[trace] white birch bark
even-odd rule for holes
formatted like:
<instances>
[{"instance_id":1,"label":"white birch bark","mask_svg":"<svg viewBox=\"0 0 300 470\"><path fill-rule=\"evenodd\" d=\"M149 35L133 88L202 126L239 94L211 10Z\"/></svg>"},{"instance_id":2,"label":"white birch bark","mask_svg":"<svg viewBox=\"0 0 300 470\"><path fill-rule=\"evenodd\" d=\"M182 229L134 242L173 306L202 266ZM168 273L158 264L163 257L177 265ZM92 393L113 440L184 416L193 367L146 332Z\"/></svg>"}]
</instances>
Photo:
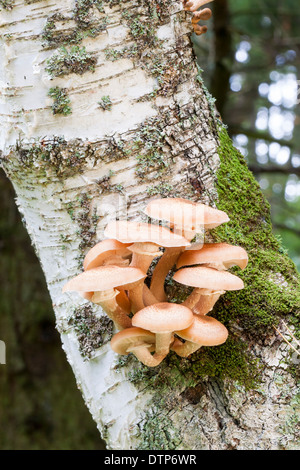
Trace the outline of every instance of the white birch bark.
<instances>
[{"instance_id":1,"label":"white birch bark","mask_svg":"<svg viewBox=\"0 0 300 470\"><path fill-rule=\"evenodd\" d=\"M149 197L157 193L184 196L212 205L217 201L216 174L219 166L217 125L208 100L200 83L195 80L197 70L189 39L190 28L180 2L152 1L103 2L103 12L94 7L89 13L96 25L106 20L106 28L92 37L88 36L77 43L98 58L94 69L81 74L71 73L52 78L46 71L47 61L61 44L44 44L41 35L49 18L58 13L65 19L55 23L58 31L71 33L78 24L74 18L75 0L61 2L48 0L31 3L15 0L11 10L0 11L1 116L0 121L2 164L16 191L16 201L45 274L63 347L85 401L109 449L135 449L150 446L147 425L155 432L153 448L170 449L267 449L292 448L296 446L294 429L290 422L296 415L296 384L288 369L288 363L297 361L296 354L290 358L290 347L274 333L266 348L256 344L252 348L264 367L262 385L250 394L240 386L234 389L231 381L211 381L208 377L193 390L198 390L199 400L190 400L188 383L173 383L163 404L158 403L155 388L142 381L136 383L130 380L131 374L139 370L138 362L132 361L120 368L116 368L119 359L107 343L95 350L84 351L74 324L69 321L76 309L83 309L88 303L75 293L62 294L62 285L81 271L80 261L90 245L102 239L105 224L116 217L142 220L141 211ZM114 61L108 59L108 50L120 51L133 45L134 40L126 12L147 20L146 6L167 11L168 16L153 24L157 38L163 42L145 47L145 52L157 50L157 57L168 58L161 66L162 86L153 73L153 56L150 62L143 56L125 54ZM161 163L143 170L132 143L148 122L163 124L163 139L156 137L167 168ZM67 89L72 111L70 115L53 114L48 90L56 86ZM98 103L109 95L112 109L103 109ZM190 183L201 180L201 193L194 191ZM96 318L105 316L100 307L92 306ZM136 172L142 170L142 179ZM154 90L165 87L163 92Z\"/></svg>"}]
</instances>

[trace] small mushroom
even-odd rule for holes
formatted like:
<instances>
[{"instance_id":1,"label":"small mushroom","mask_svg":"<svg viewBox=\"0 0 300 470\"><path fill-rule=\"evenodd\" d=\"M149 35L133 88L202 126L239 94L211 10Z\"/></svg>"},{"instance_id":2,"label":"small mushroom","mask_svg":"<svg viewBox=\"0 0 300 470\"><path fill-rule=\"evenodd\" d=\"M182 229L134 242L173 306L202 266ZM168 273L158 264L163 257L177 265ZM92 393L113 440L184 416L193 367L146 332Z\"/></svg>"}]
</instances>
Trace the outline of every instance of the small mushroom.
<instances>
[{"instance_id":1,"label":"small mushroom","mask_svg":"<svg viewBox=\"0 0 300 470\"><path fill-rule=\"evenodd\" d=\"M178 282L195 288L188 298L181 304L191 308L195 314L204 315L211 311L219 297L227 291L230 290L238 290L244 287L243 281L238 277L226 271L219 271L216 269L208 267L190 267L180 269L174 274L173 279Z\"/></svg>"},{"instance_id":2,"label":"small mushroom","mask_svg":"<svg viewBox=\"0 0 300 470\"><path fill-rule=\"evenodd\" d=\"M100 242L90 249L86 255L83 262L83 266L84 270L92 269L99 266L111 264L119 266L128 266L130 262L129 256L131 256L131 252L126 248L131 244L124 244L116 240L112 239L108 239ZM80 295L87 300L91 301L94 292L80 292Z\"/></svg>"},{"instance_id":3,"label":"small mushroom","mask_svg":"<svg viewBox=\"0 0 300 470\"><path fill-rule=\"evenodd\" d=\"M109 264L120 265L129 265L129 259L125 259L130 255L130 252L127 248L131 244L124 244L117 240L113 239L108 239L102 241L98 243L92 248L88 252L85 257L83 263L83 267L85 271L91 269L104 265Z\"/></svg>"},{"instance_id":4,"label":"small mushroom","mask_svg":"<svg viewBox=\"0 0 300 470\"><path fill-rule=\"evenodd\" d=\"M210 8L204 8L203 10L197 11L193 14L192 20L192 24L196 24L201 20L202 20L206 21L210 19L212 15L212 12Z\"/></svg>"},{"instance_id":5,"label":"small mushroom","mask_svg":"<svg viewBox=\"0 0 300 470\"><path fill-rule=\"evenodd\" d=\"M222 323L212 317L204 316L194 316L194 320L191 326L180 331L176 331L176 335L185 340L185 344L176 339L170 349L174 351L181 357L186 357L196 351L202 346L214 346L222 344L225 342L228 336L228 330Z\"/></svg>"},{"instance_id":6,"label":"small mushroom","mask_svg":"<svg viewBox=\"0 0 300 470\"><path fill-rule=\"evenodd\" d=\"M63 288L63 292L71 291L86 292L95 292L91 300L95 303L100 304L107 314L116 324L119 329L123 328L127 328L131 326L131 320L117 302L116 297L119 293L118 290L128 290L133 309L139 308L141 301L139 297L140 293L140 284L144 282L145 275L141 270L131 267L124 267L110 265L106 266L102 266L89 270L85 271L69 281Z\"/></svg>"},{"instance_id":7,"label":"small mushroom","mask_svg":"<svg viewBox=\"0 0 300 470\"><path fill-rule=\"evenodd\" d=\"M212 17L212 12L209 8L205 8L205 9L198 11L196 11L193 15L192 19L192 23L193 29L196 35L201 35L206 33L208 29L206 25L200 25L198 24L200 20L208 20Z\"/></svg>"},{"instance_id":8,"label":"small mushroom","mask_svg":"<svg viewBox=\"0 0 300 470\"><path fill-rule=\"evenodd\" d=\"M132 325L150 331L156 335L155 351L159 355L167 355L171 344L173 340L173 331L180 330L186 328L193 322L193 314L191 310L184 306L173 303L159 303L146 307L135 314L132 320Z\"/></svg>"},{"instance_id":9,"label":"small mushroom","mask_svg":"<svg viewBox=\"0 0 300 470\"><path fill-rule=\"evenodd\" d=\"M190 11L194 11L193 12L197 10L202 6L208 3L210 3L214 0L181 0L181 1L183 4L184 10Z\"/></svg>"},{"instance_id":10,"label":"small mushroom","mask_svg":"<svg viewBox=\"0 0 300 470\"><path fill-rule=\"evenodd\" d=\"M198 36L205 34L208 30L208 27L206 25L202 25L194 24L193 27L194 33Z\"/></svg>"},{"instance_id":11,"label":"small mushroom","mask_svg":"<svg viewBox=\"0 0 300 470\"><path fill-rule=\"evenodd\" d=\"M148 204L144 211L148 216L155 219L167 221L174 230L175 233L178 233L188 240L191 241L197 233L201 233L204 228L212 228L230 220L226 213L200 203L196 203L182 198L163 198L153 200ZM161 302L167 300L164 288L164 281L169 272L175 264L180 255L186 247L182 246L180 247L174 247L166 248L164 253L157 264L153 272L150 288L156 298Z\"/></svg>"},{"instance_id":12,"label":"small mushroom","mask_svg":"<svg viewBox=\"0 0 300 470\"><path fill-rule=\"evenodd\" d=\"M212 243L208 244L204 244L200 250L185 250L179 258L176 265L177 269L183 266L199 265L204 264L219 270L225 270L233 266L239 266L242 270L247 266L248 260L248 255L244 248L224 243Z\"/></svg>"},{"instance_id":13,"label":"small mushroom","mask_svg":"<svg viewBox=\"0 0 300 470\"><path fill-rule=\"evenodd\" d=\"M149 367L154 367L160 364L165 357L165 355L160 355L155 352L152 356L151 351L153 350L156 339L154 334L141 328L131 327L116 333L111 340L110 345L113 351L121 355L127 355L131 352L135 355L140 362Z\"/></svg>"}]
</instances>

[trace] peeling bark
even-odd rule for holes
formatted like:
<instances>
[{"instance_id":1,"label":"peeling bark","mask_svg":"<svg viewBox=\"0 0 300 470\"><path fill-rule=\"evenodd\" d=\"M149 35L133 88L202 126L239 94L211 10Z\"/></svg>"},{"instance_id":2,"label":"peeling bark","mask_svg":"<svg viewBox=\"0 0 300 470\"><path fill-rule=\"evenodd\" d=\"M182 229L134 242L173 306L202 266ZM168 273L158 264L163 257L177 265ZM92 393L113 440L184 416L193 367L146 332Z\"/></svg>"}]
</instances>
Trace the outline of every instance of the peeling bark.
<instances>
[{"instance_id":1,"label":"peeling bark","mask_svg":"<svg viewBox=\"0 0 300 470\"><path fill-rule=\"evenodd\" d=\"M132 357L120 358L110 349L107 323L103 332L103 344L96 348L99 324L79 336L74 320L81 311L101 320L105 315L99 306L89 304L76 293L62 294L62 286L82 270L82 261L87 249L102 239L106 223L116 217L143 220L142 210L149 198L159 195L180 196L215 206L218 202L218 179L221 124L197 69L190 41L191 26L180 1L153 0L57 2L42 1L31 3L16 0L13 9L1 11L1 46L0 50L2 98L0 114L2 165L14 185L17 203L44 271L64 349L84 399L109 449L289 449L297 447L297 385L294 372L298 358L275 331L254 343L237 321L228 328L232 337L241 339L253 361L257 359L261 369L258 383L249 390L243 382L218 374L198 374L204 357L196 354L190 359L178 359L174 355L153 371L143 367ZM53 87L63 88L70 100L71 113L54 113L48 94ZM50 76L46 71L50 59L60 56ZM92 68L86 67L91 57L96 58ZM74 60L79 72L74 74ZM71 56L73 61L71 69L68 64ZM274 271L274 283L279 282Z\"/></svg>"}]
</instances>

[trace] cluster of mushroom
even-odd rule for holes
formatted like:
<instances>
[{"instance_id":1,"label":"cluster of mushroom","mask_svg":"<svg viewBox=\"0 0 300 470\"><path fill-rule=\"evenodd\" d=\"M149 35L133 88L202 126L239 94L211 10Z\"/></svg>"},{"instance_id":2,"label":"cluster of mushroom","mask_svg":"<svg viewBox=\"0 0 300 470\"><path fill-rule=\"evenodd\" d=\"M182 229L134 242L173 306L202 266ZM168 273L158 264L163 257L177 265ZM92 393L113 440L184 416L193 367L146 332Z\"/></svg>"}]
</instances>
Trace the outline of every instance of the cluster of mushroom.
<instances>
[{"instance_id":1,"label":"cluster of mushroom","mask_svg":"<svg viewBox=\"0 0 300 470\"><path fill-rule=\"evenodd\" d=\"M220 296L229 290L238 290L244 287L243 280L227 271L234 264L244 270L248 261L247 253L243 248L223 243L207 244L191 243L197 234L230 221L226 213L200 203L196 203L180 198L164 198L151 201L145 209L146 216L168 224L165 226L142 222L124 221L115 221L108 224L104 232L107 238L94 246L86 255L83 265L84 271L71 280L64 286L63 291L77 291L86 299L101 306L119 331L111 338L111 347L117 354L126 355L132 353L144 364L150 367L157 366L172 349L181 357L187 357L202 346L212 346L224 343L229 335L226 327L216 319L207 315L213 308ZM180 304L168 300L165 290L165 281L167 277L176 267L173 279L177 282L193 288L192 292L184 302ZM151 281L148 275L152 270Z\"/></svg>"},{"instance_id":2,"label":"cluster of mushroom","mask_svg":"<svg viewBox=\"0 0 300 470\"><path fill-rule=\"evenodd\" d=\"M196 35L201 35L206 33L208 29L206 25L199 25L199 21L202 20L206 21L210 19L212 15L212 12L210 8L205 8L201 10L197 11L200 7L214 0L180 0L183 4L184 10L193 12L192 23L193 29Z\"/></svg>"}]
</instances>

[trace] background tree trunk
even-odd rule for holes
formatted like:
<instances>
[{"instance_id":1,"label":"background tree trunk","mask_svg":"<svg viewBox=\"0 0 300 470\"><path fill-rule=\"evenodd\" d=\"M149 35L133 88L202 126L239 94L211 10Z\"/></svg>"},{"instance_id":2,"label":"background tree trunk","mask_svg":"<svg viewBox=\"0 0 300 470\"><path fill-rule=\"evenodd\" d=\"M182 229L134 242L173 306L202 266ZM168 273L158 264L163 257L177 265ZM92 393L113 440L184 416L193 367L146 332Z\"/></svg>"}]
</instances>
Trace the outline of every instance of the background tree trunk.
<instances>
[{"instance_id":1,"label":"background tree trunk","mask_svg":"<svg viewBox=\"0 0 300 470\"><path fill-rule=\"evenodd\" d=\"M61 2L17 0L1 12L2 33L1 42L2 85L1 138L2 166L15 187L19 208L44 271L64 349L86 403L109 449L291 449L297 446L297 417L298 409L296 377L298 356L277 331L294 341L287 329L287 325L297 335L299 309L299 279L295 269L272 234L268 206L240 154L233 148L197 69L190 41L190 25L179 1L153 0L119 1L84 0ZM157 196L179 196L217 206L227 211L231 220L226 226L207 234L207 239L243 245L249 253L249 266L242 275L246 286L240 293L226 294L212 313L230 329L230 339L221 347L202 349L186 360L171 354L158 368L148 369L131 357L116 357L108 343L113 330L101 308L88 303L74 293L62 294L62 286L82 269L82 261L87 249L103 238L103 228L114 217L143 220L142 210L148 199ZM184 294L169 280L169 295L179 301Z\"/></svg>"}]
</instances>

